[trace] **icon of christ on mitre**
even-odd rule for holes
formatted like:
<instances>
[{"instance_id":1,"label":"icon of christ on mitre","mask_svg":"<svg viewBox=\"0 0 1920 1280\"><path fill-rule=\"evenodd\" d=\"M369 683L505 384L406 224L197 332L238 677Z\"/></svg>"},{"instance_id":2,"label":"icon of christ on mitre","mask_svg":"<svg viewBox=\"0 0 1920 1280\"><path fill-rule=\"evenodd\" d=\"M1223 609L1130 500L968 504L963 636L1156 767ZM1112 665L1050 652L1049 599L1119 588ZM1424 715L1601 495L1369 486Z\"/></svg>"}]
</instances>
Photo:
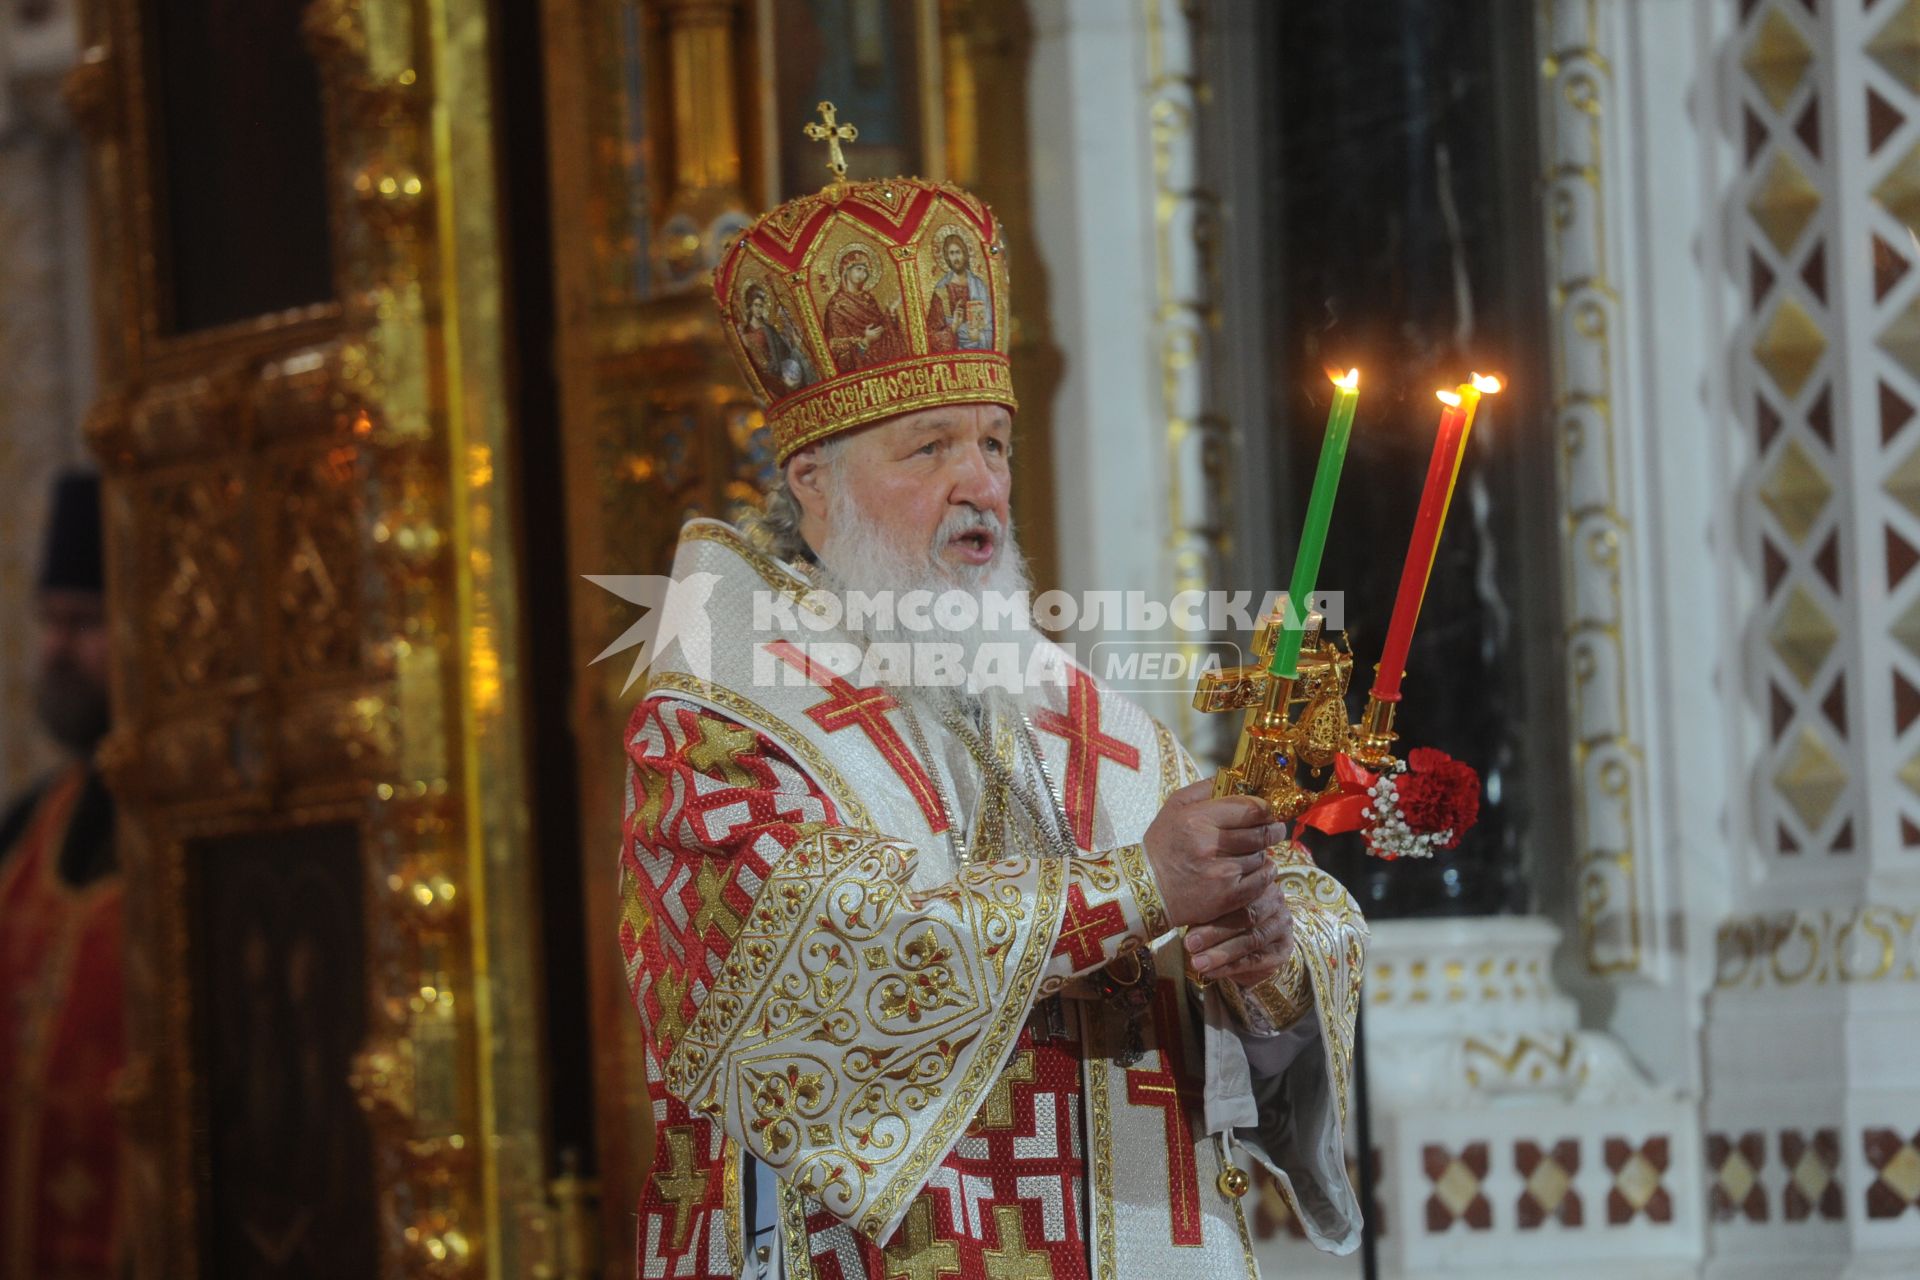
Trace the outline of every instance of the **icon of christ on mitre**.
<instances>
[{"instance_id":1,"label":"icon of christ on mitre","mask_svg":"<svg viewBox=\"0 0 1920 1280\"><path fill-rule=\"evenodd\" d=\"M766 213L729 249L715 273L716 297L744 375L765 405L781 473L762 511L740 526L695 519L682 530L673 580L707 574L710 654L673 644L653 655L647 693L628 723L621 941L643 1026L657 1150L638 1211L639 1273L648 1277L1091 1277L1256 1275L1245 1197L1255 1163L1273 1173L1310 1240L1335 1253L1357 1246L1361 1216L1345 1167L1346 1099L1365 925L1355 904L1253 796L1218 797L1171 732L1026 625L989 629L989 608L810 615L825 595L1020 601L1027 584L1011 521L1013 394L1007 353L1008 283L1000 230L987 206L959 188L910 178L850 183L839 166L832 185ZM1033 681L990 683L921 679L919 650L935 644L970 671L984 648L1011 640ZM740 326L752 314L791 316L812 380L770 376ZM916 653L905 666L861 661L902 640Z\"/></svg>"}]
</instances>

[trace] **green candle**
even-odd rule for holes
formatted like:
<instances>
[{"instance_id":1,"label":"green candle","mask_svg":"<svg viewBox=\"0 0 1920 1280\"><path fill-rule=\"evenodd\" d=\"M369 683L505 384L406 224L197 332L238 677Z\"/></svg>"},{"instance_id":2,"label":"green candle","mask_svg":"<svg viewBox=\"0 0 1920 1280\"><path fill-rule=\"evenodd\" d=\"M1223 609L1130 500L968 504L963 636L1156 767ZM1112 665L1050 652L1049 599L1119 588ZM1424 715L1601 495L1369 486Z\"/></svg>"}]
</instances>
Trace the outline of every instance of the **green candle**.
<instances>
[{"instance_id":1,"label":"green candle","mask_svg":"<svg viewBox=\"0 0 1920 1280\"><path fill-rule=\"evenodd\" d=\"M1335 389L1288 593L1287 617L1275 647L1268 673L1292 679L1298 675L1298 661L1307 615L1326 541L1338 483L1348 445L1357 401L1358 368L1333 379Z\"/></svg>"}]
</instances>

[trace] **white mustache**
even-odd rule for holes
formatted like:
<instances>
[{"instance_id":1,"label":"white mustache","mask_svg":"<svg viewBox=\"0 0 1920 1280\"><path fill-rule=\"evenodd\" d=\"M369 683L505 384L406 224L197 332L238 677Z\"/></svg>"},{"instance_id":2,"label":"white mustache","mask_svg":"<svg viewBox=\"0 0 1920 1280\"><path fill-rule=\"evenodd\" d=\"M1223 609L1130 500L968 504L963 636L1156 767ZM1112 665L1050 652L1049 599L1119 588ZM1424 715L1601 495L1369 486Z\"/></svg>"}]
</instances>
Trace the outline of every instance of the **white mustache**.
<instances>
[{"instance_id":1,"label":"white mustache","mask_svg":"<svg viewBox=\"0 0 1920 1280\"><path fill-rule=\"evenodd\" d=\"M988 532L997 542L1003 534L1003 523L999 517L991 512L969 507L957 509L944 518L936 533L936 548L963 534L980 531Z\"/></svg>"}]
</instances>

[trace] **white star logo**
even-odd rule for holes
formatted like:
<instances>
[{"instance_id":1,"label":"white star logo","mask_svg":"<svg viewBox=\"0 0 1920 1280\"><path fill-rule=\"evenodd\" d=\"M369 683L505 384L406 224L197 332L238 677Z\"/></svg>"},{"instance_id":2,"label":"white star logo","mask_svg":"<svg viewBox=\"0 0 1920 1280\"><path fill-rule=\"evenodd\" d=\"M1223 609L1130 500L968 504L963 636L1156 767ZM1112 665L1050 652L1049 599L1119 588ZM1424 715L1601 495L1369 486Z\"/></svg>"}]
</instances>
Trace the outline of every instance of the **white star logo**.
<instances>
[{"instance_id":1,"label":"white star logo","mask_svg":"<svg viewBox=\"0 0 1920 1280\"><path fill-rule=\"evenodd\" d=\"M682 579L658 575L584 575L587 580L648 611L591 661L596 663L637 644L636 658L621 692L625 693L671 645L677 644L687 672L703 683L711 680L711 626L705 607L721 577L710 572L695 572Z\"/></svg>"}]
</instances>

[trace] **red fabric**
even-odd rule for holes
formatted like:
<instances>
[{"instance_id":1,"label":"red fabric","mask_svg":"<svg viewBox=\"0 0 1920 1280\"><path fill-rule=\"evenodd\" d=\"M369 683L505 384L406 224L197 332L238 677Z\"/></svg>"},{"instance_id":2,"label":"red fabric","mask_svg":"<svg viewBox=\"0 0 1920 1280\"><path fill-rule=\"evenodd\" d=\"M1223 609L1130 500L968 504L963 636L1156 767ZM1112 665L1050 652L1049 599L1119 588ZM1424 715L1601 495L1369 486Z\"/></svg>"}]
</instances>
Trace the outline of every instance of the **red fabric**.
<instances>
[{"instance_id":1,"label":"red fabric","mask_svg":"<svg viewBox=\"0 0 1920 1280\"><path fill-rule=\"evenodd\" d=\"M1002 1100L994 1097L931 1178L886 1249L881 1249L826 1211L808 1217L809 1241L816 1280L890 1280L894 1277L927 1274L955 1280L985 1280L1006 1274L1022 1274L1022 1259L1045 1258L1052 1280L1083 1280L1091 1271L1082 1200L1086 1167L1081 1101L1081 1049L1077 1040L1036 1035L1031 1023L1021 1034L995 1092L1004 1087L1005 1113L992 1116ZM923 1271L905 1265L915 1245L941 1264ZM1004 1239L1000 1228L1011 1223L1010 1214L1017 1214L1022 1231L1018 1240Z\"/></svg>"},{"instance_id":2,"label":"red fabric","mask_svg":"<svg viewBox=\"0 0 1920 1280\"><path fill-rule=\"evenodd\" d=\"M56 863L69 818L84 781L84 771L76 767L47 793L0 873L0 1019L0 1276L8 1280L106 1280L119 1274L118 1242L122 1228L120 1131L110 1092L125 1055L122 901L119 877L110 876L77 891L59 878Z\"/></svg>"},{"instance_id":3,"label":"red fabric","mask_svg":"<svg viewBox=\"0 0 1920 1280\"><path fill-rule=\"evenodd\" d=\"M885 688L858 686L814 661L788 640L780 639L766 645L766 649L830 693L827 699L807 709L806 714L826 732L833 733L856 727L867 736L876 750L908 786L934 834L947 830L947 820L937 787L918 758L885 715L900 704Z\"/></svg>"},{"instance_id":4,"label":"red fabric","mask_svg":"<svg viewBox=\"0 0 1920 1280\"><path fill-rule=\"evenodd\" d=\"M1099 688L1093 677L1074 665L1069 668L1068 711L1064 714L1045 708L1034 711L1032 721L1039 730L1061 737L1069 744L1063 800L1076 842L1081 850L1092 851L1094 818L1101 761L1105 759L1138 773L1140 766L1139 751L1130 744L1104 732L1100 727Z\"/></svg>"},{"instance_id":5,"label":"red fabric","mask_svg":"<svg viewBox=\"0 0 1920 1280\"><path fill-rule=\"evenodd\" d=\"M647 1067L656 1128L656 1155L639 1204L639 1273L705 1280L729 1275L721 1208L728 1144L709 1120L694 1115L663 1088L662 1066L671 1052L674 1014L684 1023L732 947L713 915L699 928L701 876L724 887L721 901L744 917L776 858L799 839L803 822L837 823L833 801L813 785L774 741L711 711L656 696L637 707L627 730L631 803L622 850L623 869L645 912L638 926L631 906L620 934L646 1030ZM1046 1252L1057 1280L1078 1280L1089 1268L1081 1203L1086 1148L1080 1102L1080 1047L1064 1039L1035 1039L1031 1027L1022 1032L1009 1065L1021 1076L1022 1053L1032 1054L1033 1080L1008 1080L1014 1124L1001 1130L974 1127L934 1172L921 1196L930 1200L933 1247L952 1245L961 1280L995 1275L989 1254L1003 1248L995 1206L1016 1208L1026 1231L1022 1246ZM808 1223L818 1276L879 1280L902 1272L885 1253L831 1214L820 1212ZM697 1196L682 1228L675 1194ZM901 1249L909 1231L905 1228L888 1244ZM692 1154L692 1167L676 1163L681 1152Z\"/></svg>"},{"instance_id":6,"label":"red fabric","mask_svg":"<svg viewBox=\"0 0 1920 1280\"><path fill-rule=\"evenodd\" d=\"M1358 764L1343 752L1335 757L1335 767L1339 786L1300 815L1297 823L1331 835L1358 830L1369 821L1363 813L1372 799L1367 793L1379 777Z\"/></svg>"}]
</instances>

